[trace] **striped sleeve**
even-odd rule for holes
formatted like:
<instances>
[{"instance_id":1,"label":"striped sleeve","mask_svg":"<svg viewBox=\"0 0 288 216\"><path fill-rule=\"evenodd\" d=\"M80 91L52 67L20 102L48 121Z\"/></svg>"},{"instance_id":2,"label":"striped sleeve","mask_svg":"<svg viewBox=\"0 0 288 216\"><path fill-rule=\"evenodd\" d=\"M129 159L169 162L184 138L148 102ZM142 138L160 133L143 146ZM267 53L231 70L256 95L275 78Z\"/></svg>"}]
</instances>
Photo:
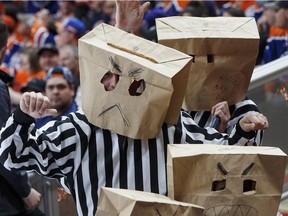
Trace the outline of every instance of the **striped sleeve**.
<instances>
[{"instance_id":1,"label":"striped sleeve","mask_svg":"<svg viewBox=\"0 0 288 216\"><path fill-rule=\"evenodd\" d=\"M23 117L21 120L13 119L18 118L16 113L11 117L9 119L5 127L1 129L1 148L0 146L1 161L7 169L25 169L34 170L48 177L56 177L58 178L72 171L75 166L75 158L79 157L76 153L77 147L76 143L81 143L81 138L89 136L90 127L83 122L82 119L77 119L77 114L74 114L69 117L63 117L61 121L57 121L44 132L35 129L35 123L30 124L28 122L20 124L16 121L25 121ZM84 129L89 129L84 131Z\"/></svg>"},{"instance_id":2,"label":"striped sleeve","mask_svg":"<svg viewBox=\"0 0 288 216\"><path fill-rule=\"evenodd\" d=\"M258 108L254 102L250 99L246 97L245 99L235 104L230 106L229 109L231 116L230 120L228 122L226 130L227 135L235 134L237 130L239 131L236 136L238 136L238 138L234 137L236 139L231 139L232 137L230 136L229 144L252 145L258 146L262 145L263 139L263 134L264 134L263 130L257 130L251 138L252 133L248 134L244 133L241 129L240 127L237 129L236 126L241 118L242 118L248 113L253 111L260 112ZM196 124L202 127L207 129L207 131L211 131L211 133L216 133L212 131L214 130L209 129L212 120L212 116L210 111L196 111L198 112L193 111L195 112L190 112L191 117L192 117ZM239 136L245 136L249 138L247 139L246 137L246 139ZM205 129L202 133L204 134L206 130ZM207 139L211 139L211 135L207 137L210 137L210 138ZM237 141L239 143L234 143ZM196 131L197 127L195 127ZM239 141L236 140L241 140Z\"/></svg>"}]
</instances>

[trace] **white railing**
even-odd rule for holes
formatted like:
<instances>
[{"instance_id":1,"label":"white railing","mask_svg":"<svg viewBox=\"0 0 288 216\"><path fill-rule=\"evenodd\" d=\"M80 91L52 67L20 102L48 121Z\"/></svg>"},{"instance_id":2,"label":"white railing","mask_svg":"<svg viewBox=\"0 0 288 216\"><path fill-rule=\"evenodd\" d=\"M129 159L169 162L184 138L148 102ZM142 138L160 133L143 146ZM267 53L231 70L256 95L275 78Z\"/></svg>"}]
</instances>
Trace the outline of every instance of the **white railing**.
<instances>
[{"instance_id":1,"label":"white railing","mask_svg":"<svg viewBox=\"0 0 288 216\"><path fill-rule=\"evenodd\" d=\"M272 81L280 77L285 74L288 74L288 56L284 56L269 63L259 66L256 67L252 75L248 91L258 87L270 81Z\"/></svg>"}]
</instances>

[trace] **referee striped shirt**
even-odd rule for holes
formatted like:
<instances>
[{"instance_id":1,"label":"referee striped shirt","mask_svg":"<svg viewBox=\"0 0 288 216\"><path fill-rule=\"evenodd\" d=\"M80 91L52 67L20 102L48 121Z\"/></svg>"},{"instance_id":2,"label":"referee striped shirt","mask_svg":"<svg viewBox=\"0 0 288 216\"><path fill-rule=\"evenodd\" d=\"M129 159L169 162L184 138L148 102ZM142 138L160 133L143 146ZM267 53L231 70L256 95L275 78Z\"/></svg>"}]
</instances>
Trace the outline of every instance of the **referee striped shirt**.
<instances>
[{"instance_id":1,"label":"referee striped shirt","mask_svg":"<svg viewBox=\"0 0 288 216\"><path fill-rule=\"evenodd\" d=\"M245 145L255 138L255 132L244 133L237 122L230 134L222 134L211 128L198 127L187 112L181 111L177 126L169 126L164 124L156 138L144 140L125 138L107 130L96 127L89 123L82 111L72 113L54 122L52 126L43 131L35 129L34 119L24 113L18 108L1 130L0 159L6 168L13 170L22 169L34 170L43 175L54 178L66 177L68 185L75 202L78 215L94 216L96 212L99 192L102 186L137 190L167 195L166 174L167 143L200 143L230 145Z\"/></svg>"}]
</instances>

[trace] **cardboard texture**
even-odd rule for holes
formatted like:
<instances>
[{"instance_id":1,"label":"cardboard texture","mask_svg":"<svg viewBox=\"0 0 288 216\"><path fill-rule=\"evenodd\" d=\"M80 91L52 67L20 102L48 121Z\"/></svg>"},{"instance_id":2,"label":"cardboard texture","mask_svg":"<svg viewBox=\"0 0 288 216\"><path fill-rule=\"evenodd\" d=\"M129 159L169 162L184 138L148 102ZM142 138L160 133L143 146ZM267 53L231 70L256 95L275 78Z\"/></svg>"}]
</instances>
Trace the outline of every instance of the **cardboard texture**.
<instances>
[{"instance_id":1,"label":"cardboard texture","mask_svg":"<svg viewBox=\"0 0 288 216\"><path fill-rule=\"evenodd\" d=\"M248 17L208 17L202 18L198 17L176 16L178 17L156 18L156 26L159 43L176 49L193 57L185 99L183 103L183 108L189 111L210 110L217 103L223 101L227 101L229 105L235 104L245 98L257 58L259 45L259 35L257 26L254 18Z\"/></svg>"},{"instance_id":2,"label":"cardboard texture","mask_svg":"<svg viewBox=\"0 0 288 216\"><path fill-rule=\"evenodd\" d=\"M153 193L138 191L122 189L109 188L103 187L100 192L100 196L97 209L96 216L143 216L147 215L152 216L158 216L162 215L165 216L169 215L178 216L199 216L203 214L204 208L193 204L175 201L165 196Z\"/></svg>"},{"instance_id":3,"label":"cardboard texture","mask_svg":"<svg viewBox=\"0 0 288 216\"><path fill-rule=\"evenodd\" d=\"M185 93L191 64L191 57L174 49L149 41L106 24L101 24L79 39L80 83L81 81L82 103L82 107L88 120L93 124L104 129L108 129L125 136L137 139L141 139L154 138L158 133L164 122L171 124L176 124L179 117L181 107ZM119 75L119 80L115 89L111 91L106 91L101 81L103 77L108 71ZM133 95L128 90L136 86L138 95ZM138 89L137 83L141 83Z\"/></svg>"},{"instance_id":4,"label":"cardboard texture","mask_svg":"<svg viewBox=\"0 0 288 216\"><path fill-rule=\"evenodd\" d=\"M232 146L210 145L206 144L198 145L193 145L183 144L177 145L173 144L168 146L167 172L168 178L168 196L172 199L184 202L188 202L205 207L204 216L225 216L229 215L238 216L276 216L282 192L287 155L278 148L274 147Z\"/></svg>"}]
</instances>

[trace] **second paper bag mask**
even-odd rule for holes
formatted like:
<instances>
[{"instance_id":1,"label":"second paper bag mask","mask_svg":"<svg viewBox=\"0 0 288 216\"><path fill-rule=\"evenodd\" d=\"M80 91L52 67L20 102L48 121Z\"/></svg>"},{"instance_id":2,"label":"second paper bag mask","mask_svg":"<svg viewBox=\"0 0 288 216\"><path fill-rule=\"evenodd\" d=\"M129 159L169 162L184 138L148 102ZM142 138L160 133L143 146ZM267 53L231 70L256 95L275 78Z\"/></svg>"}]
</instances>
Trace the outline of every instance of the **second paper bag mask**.
<instances>
[{"instance_id":1,"label":"second paper bag mask","mask_svg":"<svg viewBox=\"0 0 288 216\"><path fill-rule=\"evenodd\" d=\"M183 103L183 108L189 111L210 110L217 102L227 101L230 106L244 99L249 85L252 73L254 69L258 53L259 41L259 35L257 26L254 18L248 17L208 17L204 18L196 17L182 17L169 17L156 19L156 24L159 43L176 49L193 57L185 99Z\"/></svg>"},{"instance_id":2,"label":"second paper bag mask","mask_svg":"<svg viewBox=\"0 0 288 216\"><path fill-rule=\"evenodd\" d=\"M179 116L182 102L185 94L191 62L191 57L178 51L133 35L112 26L105 24L101 24L79 39L80 79L81 83L82 107L88 120L93 124L104 129L108 129L124 136L137 139L142 139L153 138L158 134L163 123L176 124ZM117 75L118 82L113 90L109 90L105 89L103 79L112 74Z\"/></svg>"},{"instance_id":3,"label":"second paper bag mask","mask_svg":"<svg viewBox=\"0 0 288 216\"><path fill-rule=\"evenodd\" d=\"M180 202L171 199L163 195L133 190L120 189L112 188L107 188L103 187L100 192L100 196L96 216L146 216L171 216L201 216L203 212L204 208L199 206L188 203Z\"/></svg>"},{"instance_id":4,"label":"second paper bag mask","mask_svg":"<svg viewBox=\"0 0 288 216\"><path fill-rule=\"evenodd\" d=\"M204 216L226 216L230 215L237 216L276 216L282 192L287 156L280 149L275 147L235 146L210 145L206 144L198 145L183 145L168 145L167 167L168 185L168 196L173 199L184 202L188 202L202 206L205 208Z\"/></svg>"}]
</instances>

